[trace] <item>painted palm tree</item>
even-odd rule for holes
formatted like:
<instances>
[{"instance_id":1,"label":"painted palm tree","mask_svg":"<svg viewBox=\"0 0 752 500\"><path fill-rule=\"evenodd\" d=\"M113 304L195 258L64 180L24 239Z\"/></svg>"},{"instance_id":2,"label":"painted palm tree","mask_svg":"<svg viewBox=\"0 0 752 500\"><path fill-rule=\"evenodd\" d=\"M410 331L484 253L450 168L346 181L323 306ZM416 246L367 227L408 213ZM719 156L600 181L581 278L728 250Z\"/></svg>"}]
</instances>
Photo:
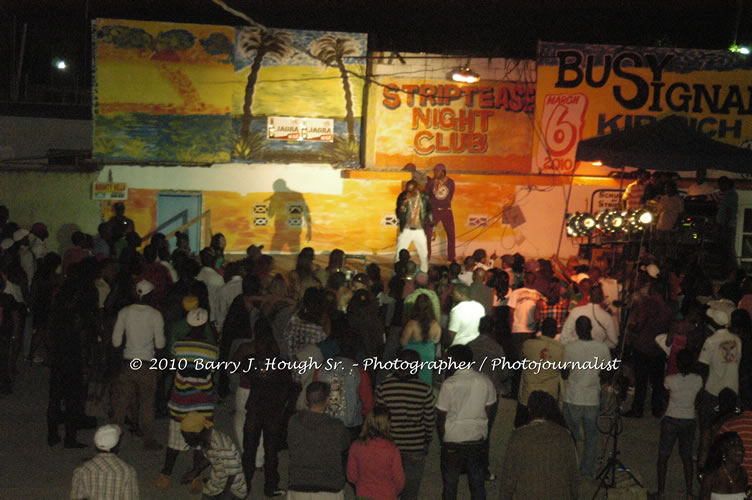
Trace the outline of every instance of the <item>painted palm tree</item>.
<instances>
[{"instance_id":1,"label":"painted palm tree","mask_svg":"<svg viewBox=\"0 0 752 500\"><path fill-rule=\"evenodd\" d=\"M282 60L292 53L292 37L289 32L270 29L263 29L256 27L246 27L238 34L237 47L240 57L247 57L255 52L245 91L243 110L243 115L240 133L242 139L248 139L252 114L251 110L256 83L263 59L267 56Z\"/></svg>"},{"instance_id":2,"label":"painted palm tree","mask_svg":"<svg viewBox=\"0 0 752 500\"><path fill-rule=\"evenodd\" d=\"M346 57L360 54L360 48L356 41L352 39L331 34L327 34L312 42L311 47L311 53L322 61L331 66L336 65L340 72L345 96L346 112L345 120L347 125L348 137L348 141L354 141L355 137L352 92L350 88L348 72L345 67L344 58Z\"/></svg>"}]
</instances>

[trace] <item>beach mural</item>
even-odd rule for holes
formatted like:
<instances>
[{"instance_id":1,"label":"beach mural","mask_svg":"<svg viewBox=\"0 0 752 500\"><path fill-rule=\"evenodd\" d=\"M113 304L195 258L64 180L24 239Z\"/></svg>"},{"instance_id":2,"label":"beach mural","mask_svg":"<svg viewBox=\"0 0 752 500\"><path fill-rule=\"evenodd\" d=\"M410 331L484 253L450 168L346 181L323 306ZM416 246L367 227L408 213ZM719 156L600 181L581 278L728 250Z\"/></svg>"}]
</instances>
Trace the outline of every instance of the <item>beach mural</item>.
<instances>
[{"instance_id":1,"label":"beach mural","mask_svg":"<svg viewBox=\"0 0 752 500\"><path fill-rule=\"evenodd\" d=\"M100 159L149 162L224 163L230 162L269 163L327 163L346 167L359 166L363 91L367 38L366 34L286 30L104 19L94 21L94 155ZM269 140L269 124L272 117L281 117L297 124L303 133L285 140ZM306 133L306 120L314 124L331 124L330 134L324 134Z\"/></svg>"}]
</instances>

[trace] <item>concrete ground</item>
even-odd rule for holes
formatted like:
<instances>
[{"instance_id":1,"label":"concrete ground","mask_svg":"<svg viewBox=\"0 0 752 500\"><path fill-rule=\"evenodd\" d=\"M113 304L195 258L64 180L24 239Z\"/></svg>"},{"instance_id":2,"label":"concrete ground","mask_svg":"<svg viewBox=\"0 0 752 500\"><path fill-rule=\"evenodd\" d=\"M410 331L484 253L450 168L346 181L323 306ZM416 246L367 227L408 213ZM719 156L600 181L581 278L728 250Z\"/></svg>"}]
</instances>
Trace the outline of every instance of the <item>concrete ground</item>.
<instances>
[{"instance_id":1,"label":"concrete ground","mask_svg":"<svg viewBox=\"0 0 752 500\"><path fill-rule=\"evenodd\" d=\"M43 499L69 499L72 470L78 465L95 454L94 446L78 450L65 450L61 444L49 449L46 440L46 411L49 370L42 366L19 365L19 373L14 394L0 397L0 496L0 500ZM639 419L623 419L624 431L619 438L620 459L640 477L652 492L656 487L655 463L657 451L659 420L649 417ZM168 490L159 490L150 485L163 464L164 452L142 452L140 440L125 434L120 457L134 466L138 473L142 499L179 499L201 498L189 495L186 485L172 484ZM506 444L512 426L515 402L503 399L492 435L491 467L498 474L501 468ZM437 499L441 497L438 444L435 438L428 457L420 498ZM685 499L681 464L676 450L669 463L666 499ZM232 403L217 408L217 428L231 434ZM249 499L263 499L262 476L256 475ZM190 465L190 456L182 454L176 466L174 477L178 478ZM156 426L158 440L165 444L167 435L167 419L159 419ZM286 486L287 466L287 451L280 454L281 487ZM498 499L498 483L486 482L488 500ZM591 498L597 484L584 483L581 498ZM80 431L79 440L91 445L94 430ZM460 485L460 499L470 498L464 476ZM608 443L602 435L601 454Z\"/></svg>"}]
</instances>

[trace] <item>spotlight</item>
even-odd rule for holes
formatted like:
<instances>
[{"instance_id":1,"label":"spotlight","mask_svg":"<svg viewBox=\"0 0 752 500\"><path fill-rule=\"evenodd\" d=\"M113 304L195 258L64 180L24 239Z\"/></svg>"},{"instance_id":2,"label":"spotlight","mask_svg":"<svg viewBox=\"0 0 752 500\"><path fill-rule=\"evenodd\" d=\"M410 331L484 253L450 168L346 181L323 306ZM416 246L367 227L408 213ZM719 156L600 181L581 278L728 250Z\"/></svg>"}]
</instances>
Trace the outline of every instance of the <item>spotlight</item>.
<instances>
[{"instance_id":1,"label":"spotlight","mask_svg":"<svg viewBox=\"0 0 752 500\"><path fill-rule=\"evenodd\" d=\"M653 214L649 211L643 208L643 209L632 210L628 211L626 216L628 229L635 232L644 231L654 220Z\"/></svg>"},{"instance_id":2,"label":"spotlight","mask_svg":"<svg viewBox=\"0 0 752 500\"><path fill-rule=\"evenodd\" d=\"M467 66L460 66L453 71L451 77L453 81L461 82L466 83L474 83L479 82L480 78L479 74L473 71Z\"/></svg>"},{"instance_id":3,"label":"spotlight","mask_svg":"<svg viewBox=\"0 0 752 500\"><path fill-rule=\"evenodd\" d=\"M596 220L591 214L577 212L576 213L568 215L566 220L567 234L572 237L581 237L586 236L591 233L596 226Z\"/></svg>"},{"instance_id":4,"label":"spotlight","mask_svg":"<svg viewBox=\"0 0 752 500\"><path fill-rule=\"evenodd\" d=\"M622 230L625 224L624 216L618 211L606 209L599 212L596 216L596 224L597 228L605 233L610 233L612 234Z\"/></svg>"},{"instance_id":5,"label":"spotlight","mask_svg":"<svg viewBox=\"0 0 752 500\"><path fill-rule=\"evenodd\" d=\"M652 213L648 211L644 210L642 210L638 215L638 219L640 223L644 225L648 225L653 222L654 218Z\"/></svg>"}]
</instances>

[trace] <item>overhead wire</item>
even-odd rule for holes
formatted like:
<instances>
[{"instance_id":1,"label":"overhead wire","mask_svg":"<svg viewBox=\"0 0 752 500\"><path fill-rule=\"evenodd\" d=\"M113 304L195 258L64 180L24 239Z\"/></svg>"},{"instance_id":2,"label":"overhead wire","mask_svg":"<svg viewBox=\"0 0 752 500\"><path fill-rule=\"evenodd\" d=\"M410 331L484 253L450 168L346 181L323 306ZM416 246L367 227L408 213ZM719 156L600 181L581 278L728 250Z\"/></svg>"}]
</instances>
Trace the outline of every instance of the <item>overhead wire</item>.
<instances>
[{"instance_id":1,"label":"overhead wire","mask_svg":"<svg viewBox=\"0 0 752 500\"><path fill-rule=\"evenodd\" d=\"M512 198L511 202L489 219L485 226L477 226L458 236L460 238L480 228L485 228L469 240L458 245L465 246L489 230L491 225L503 216L504 210L523 200L533 191L547 192L553 190L554 186L542 189L528 183L525 197L517 200L517 192ZM529 68L526 60L504 58L505 66L512 64L512 67L505 67L505 73L501 80L492 79L486 81L497 82L505 82L507 77L517 70L517 78L511 82L521 84L526 91L532 83L528 78ZM426 98L436 98L431 95L425 95L418 91L408 91L397 86L382 83L374 77L388 75L377 75L371 76L353 71L345 66L344 71L354 77L362 80L367 84L372 84L395 91ZM213 0L211 1L226 11L244 20L258 29L268 31L271 29L254 20L248 15L229 6L222 0ZM534 113L523 111L529 118L533 132L538 138L538 143L542 145L547 156L551 158L550 150L540 128L540 124L536 123ZM391 73L387 76L401 76L423 72L425 76L428 71L428 59L442 58L451 59L460 58L464 56L410 56L410 58L421 58L425 60L424 68L420 70ZM293 48L320 62L328 67L337 67L337 65L313 53L306 47L293 41ZM272 82L334 79L336 77L312 77L302 79L266 80ZM571 175L568 193L566 197L566 205L568 206L574 179ZM557 249L557 256L560 249L562 235L560 234L559 245ZM564 230L565 219L563 220L560 233ZM543 174L542 169L538 168L538 174ZM503 232L501 238L505 237Z\"/></svg>"}]
</instances>

